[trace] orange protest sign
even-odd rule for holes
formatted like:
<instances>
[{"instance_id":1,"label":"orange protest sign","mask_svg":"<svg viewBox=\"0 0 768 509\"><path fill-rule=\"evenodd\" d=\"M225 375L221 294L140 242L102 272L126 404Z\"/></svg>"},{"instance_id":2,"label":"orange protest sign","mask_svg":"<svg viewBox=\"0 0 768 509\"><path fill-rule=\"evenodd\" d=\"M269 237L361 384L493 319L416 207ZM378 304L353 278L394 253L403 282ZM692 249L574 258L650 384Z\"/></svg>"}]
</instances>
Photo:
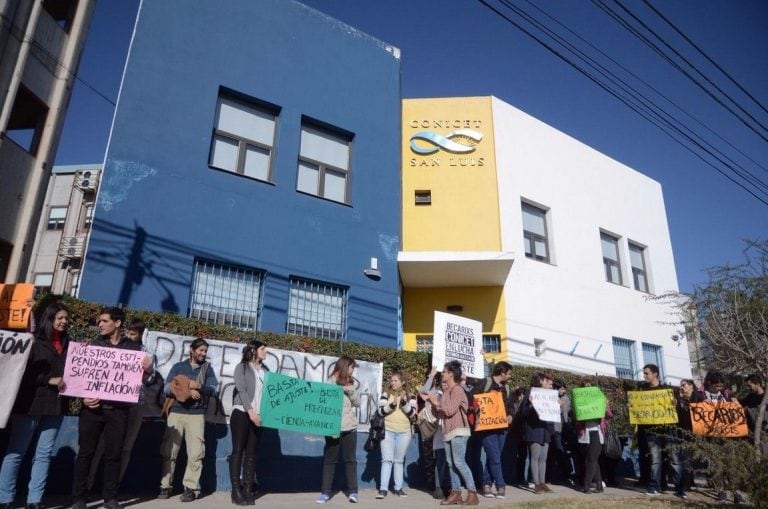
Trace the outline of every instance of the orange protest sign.
<instances>
[{"instance_id":1,"label":"orange protest sign","mask_svg":"<svg viewBox=\"0 0 768 509\"><path fill-rule=\"evenodd\" d=\"M0 284L0 329L27 329L31 312L31 306L34 293L34 284Z\"/></svg>"},{"instance_id":2,"label":"orange protest sign","mask_svg":"<svg viewBox=\"0 0 768 509\"><path fill-rule=\"evenodd\" d=\"M475 426L475 431L491 430L496 429L505 429L508 425L506 411L501 392L493 391L493 392L477 394L474 397L480 409Z\"/></svg>"},{"instance_id":3,"label":"orange protest sign","mask_svg":"<svg viewBox=\"0 0 768 509\"><path fill-rule=\"evenodd\" d=\"M690 404L693 433L700 436L717 437L743 437L748 436L748 429L745 410L737 401L728 402L724 401L707 401L703 402Z\"/></svg>"}]
</instances>

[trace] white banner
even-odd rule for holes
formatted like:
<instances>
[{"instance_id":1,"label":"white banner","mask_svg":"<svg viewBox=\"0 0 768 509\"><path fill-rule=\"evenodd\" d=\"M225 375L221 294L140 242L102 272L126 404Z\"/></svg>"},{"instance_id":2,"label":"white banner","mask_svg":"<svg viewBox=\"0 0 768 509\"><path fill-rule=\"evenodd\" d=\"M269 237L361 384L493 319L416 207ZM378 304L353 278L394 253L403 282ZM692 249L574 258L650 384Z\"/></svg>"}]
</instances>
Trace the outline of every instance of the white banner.
<instances>
[{"instance_id":1,"label":"white banner","mask_svg":"<svg viewBox=\"0 0 768 509\"><path fill-rule=\"evenodd\" d=\"M540 420L548 422L553 422L557 423L561 422L561 408L559 402L559 390L539 388L533 387L530 392L530 396L532 404L538 414Z\"/></svg>"},{"instance_id":2,"label":"white banner","mask_svg":"<svg viewBox=\"0 0 768 509\"><path fill-rule=\"evenodd\" d=\"M221 422L228 418L231 412L234 386L234 368L241 362L244 344L223 341L205 338L209 344L208 359L219 383L219 388L216 403L210 402L207 414L209 420ZM333 370L337 357L275 349L266 344L268 354L265 364L270 371L314 382L324 382ZM376 411L383 379L383 364L357 360L358 367L355 372L356 386L362 401L358 410L358 431L369 431L369 417ZM145 350L156 355L158 372L165 378L173 365L178 362L188 359L190 343L196 338L155 331L147 331L143 339Z\"/></svg>"},{"instance_id":3,"label":"white banner","mask_svg":"<svg viewBox=\"0 0 768 509\"><path fill-rule=\"evenodd\" d=\"M441 370L446 362L453 360L461 361L463 371L468 377L477 378L484 378L484 359L480 352L482 348L482 323L474 320L441 312L434 311L434 324L432 362L433 366Z\"/></svg>"},{"instance_id":4,"label":"white banner","mask_svg":"<svg viewBox=\"0 0 768 509\"><path fill-rule=\"evenodd\" d=\"M5 428L12 410L27 363L28 358L32 349L33 338L32 334L0 330L0 387L3 387L0 391L0 428Z\"/></svg>"}]
</instances>

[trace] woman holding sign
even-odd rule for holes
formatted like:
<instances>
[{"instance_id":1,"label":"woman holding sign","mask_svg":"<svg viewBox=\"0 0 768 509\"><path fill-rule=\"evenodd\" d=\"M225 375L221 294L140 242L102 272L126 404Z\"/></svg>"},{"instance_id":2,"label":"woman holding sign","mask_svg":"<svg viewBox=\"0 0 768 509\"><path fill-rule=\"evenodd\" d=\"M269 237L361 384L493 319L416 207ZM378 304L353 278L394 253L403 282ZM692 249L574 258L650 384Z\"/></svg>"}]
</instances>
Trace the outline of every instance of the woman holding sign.
<instances>
[{"instance_id":1,"label":"woman holding sign","mask_svg":"<svg viewBox=\"0 0 768 509\"><path fill-rule=\"evenodd\" d=\"M535 494L546 493L553 491L546 485L546 465L549 446L554 430L552 422L542 420L534 404L534 391L530 389L528 397L523 401L520 411L521 416L524 421L524 433L525 439L528 445ZM531 389L537 388L551 390L554 382L551 377L542 373L537 373L532 378Z\"/></svg>"},{"instance_id":2,"label":"woman holding sign","mask_svg":"<svg viewBox=\"0 0 768 509\"><path fill-rule=\"evenodd\" d=\"M232 450L229 460L229 469L231 484L231 502L236 505L254 505L255 501L252 494L252 487L255 476L256 452L262 433L260 410L262 393L266 368L263 363L267 355L266 345L257 340L249 342L244 348L241 363L235 367L234 376L233 408L230 418L230 424L232 440ZM243 474L242 487L240 478L241 470Z\"/></svg>"},{"instance_id":3,"label":"woman holding sign","mask_svg":"<svg viewBox=\"0 0 768 509\"><path fill-rule=\"evenodd\" d=\"M381 444L381 454L382 458L380 490L375 498L382 499L387 495L391 473L394 469L394 494L401 498L407 496L403 490L404 465L405 455L411 440L411 419L416 413L417 402L413 395L409 395L401 372L395 371L390 375L389 392L383 390L380 398L378 412L384 419L385 434Z\"/></svg>"},{"instance_id":4,"label":"woman holding sign","mask_svg":"<svg viewBox=\"0 0 768 509\"><path fill-rule=\"evenodd\" d=\"M64 398L59 398L59 391L63 386L62 382L68 341L69 312L61 305L55 302L46 308L38 325L31 351L11 415L9 443L0 470L0 505L11 508L15 497L17 477L20 465L33 439L37 434L37 440L33 457L27 497L27 508L39 509L45 488L52 450L62 421Z\"/></svg>"},{"instance_id":5,"label":"woman holding sign","mask_svg":"<svg viewBox=\"0 0 768 509\"><path fill-rule=\"evenodd\" d=\"M341 385L344 392L341 427L341 433L339 437L325 437L324 458L322 476L322 493L316 501L319 504L323 504L330 500L334 474L340 449L344 459L349 502L354 503L358 502L356 447L357 437L357 416L355 410L360 404L360 397L354 386L354 371L357 366L355 360L347 356L342 356L336 363L335 368L327 382Z\"/></svg>"}]
</instances>

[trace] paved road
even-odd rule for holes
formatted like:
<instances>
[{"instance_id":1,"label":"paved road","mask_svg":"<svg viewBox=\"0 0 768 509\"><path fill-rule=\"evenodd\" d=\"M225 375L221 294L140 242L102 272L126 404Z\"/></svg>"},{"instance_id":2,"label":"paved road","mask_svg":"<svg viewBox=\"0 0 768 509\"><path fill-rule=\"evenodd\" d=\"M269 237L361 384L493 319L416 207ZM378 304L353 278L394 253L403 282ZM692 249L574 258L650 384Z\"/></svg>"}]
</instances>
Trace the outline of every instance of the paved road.
<instances>
[{"instance_id":1,"label":"paved road","mask_svg":"<svg viewBox=\"0 0 768 509\"><path fill-rule=\"evenodd\" d=\"M359 503L353 506L342 493L338 493L322 507L337 507L368 509L385 509L395 503L397 509L412 509L439 506L439 502L426 493L414 490L407 490L408 496L400 499L390 492L384 501L375 499L376 491L371 488L360 491ZM629 488L625 489L607 488L604 495L592 494L588 495L560 486L552 486L554 493L548 494L536 495L532 491L508 487L505 500L497 499L481 498L480 505L487 508L496 507L516 502L533 501L550 499L580 497L599 497L612 498L633 496L642 492ZM147 499L143 497L129 498L122 500L124 507L134 509L166 509L183 507L187 509L202 509L232 507L228 492L216 492L189 503L181 503L178 495L166 500ZM256 502L256 507L275 509L293 509L299 507L309 508L322 506L315 503L318 492L304 492L300 493L267 493L259 497ZM50 507L59 508L69 507L67 499L52 499ZM89 509L101 508L101 501L95 500L88 504Z\"/></svg>"}]
</instances>

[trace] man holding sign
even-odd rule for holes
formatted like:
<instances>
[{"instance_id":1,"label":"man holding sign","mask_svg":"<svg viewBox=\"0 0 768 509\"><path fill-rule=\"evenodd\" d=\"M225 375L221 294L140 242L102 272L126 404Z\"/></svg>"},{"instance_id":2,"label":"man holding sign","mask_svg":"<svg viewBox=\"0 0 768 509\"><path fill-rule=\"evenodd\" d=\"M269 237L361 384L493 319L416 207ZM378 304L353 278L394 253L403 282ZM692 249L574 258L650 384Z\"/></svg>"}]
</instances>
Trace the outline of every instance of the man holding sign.
<instances>
[{"instance_id":1,"label":"man holding sign","mask_svg":"<svg viewBox=\"0 0 768 509\"><path fill-rule=\"evenodd\" d=\"M103 490L104 508L117 509L121 507L117 500L119 485L121 456L129 409L138 399L142 373L152 371L152 358L140 353L141 346L121 335L121 327L125 320L124 310L114 307L102 309L97 320L100 337L89 345L80 345L80 355L76 363L73 356L68 355L63 382L67 385L64 394L84 396L78 427L79 435L78 439L79 451L75 461L73 487L73 509L86 509L86 499L88 478L95 452L103 435L105 445ZM138 371L138 385L135 391L130 390L131 383L125 383L125 377ZM138 355L140 371L134 366ZM70 351L78 348L71 344Z\"/></svg>"}]
</instances>

